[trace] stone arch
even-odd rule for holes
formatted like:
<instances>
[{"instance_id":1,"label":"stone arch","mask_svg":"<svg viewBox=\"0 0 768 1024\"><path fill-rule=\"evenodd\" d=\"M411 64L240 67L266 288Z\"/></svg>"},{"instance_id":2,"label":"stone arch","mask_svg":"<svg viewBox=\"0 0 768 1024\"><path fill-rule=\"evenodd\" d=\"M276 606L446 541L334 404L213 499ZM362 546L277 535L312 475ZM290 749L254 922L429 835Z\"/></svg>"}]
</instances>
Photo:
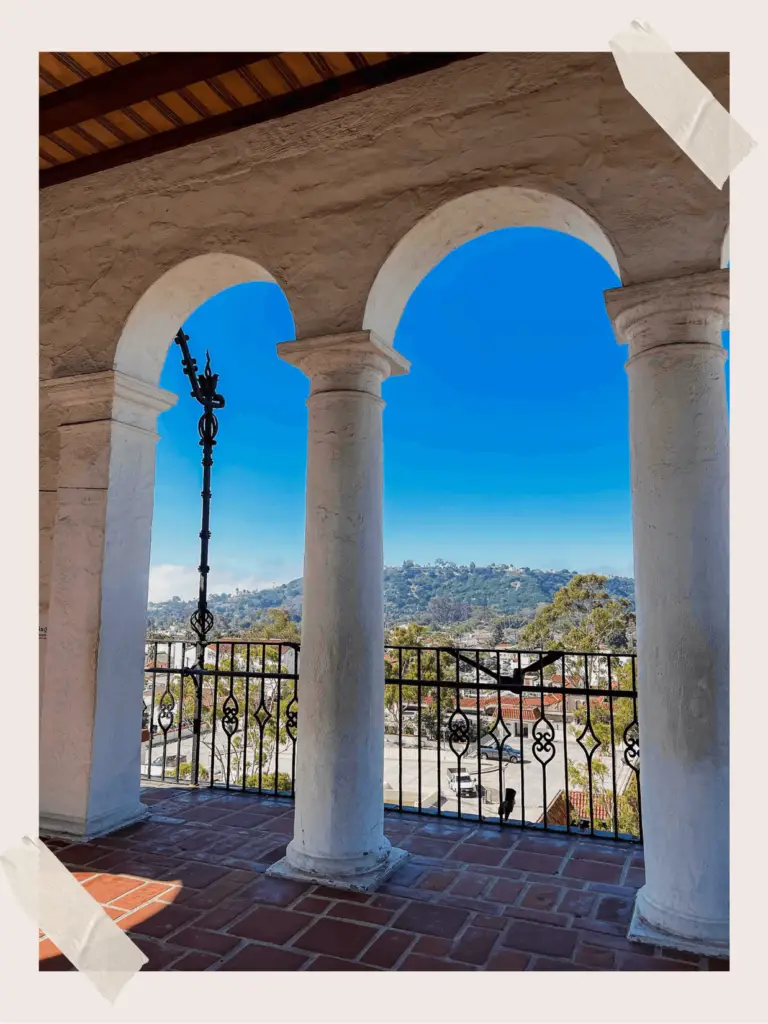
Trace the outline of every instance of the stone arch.
<instances>
[{"instance_id":1,"label":"stone arch","mask_svg":"<svg viewBox=\"0 0 768 1024\"><path fill-rule=\"evenodd\" d=\"M147 289L132 308L121 334L115 354L114 369L149 384L157 385L170 344L179 328L195 310L214 295L239 284L261 282L278 284L273 275L255 260L237 255L218 252L191 257L168 270Z\"/></svg>"},{"instance_id":2,"label":"stone arch","mask_svg":"<svg viewBox=\"0 0 768 1024\"><path fill-rule=\"evenodd\" d=\"M41 676L41 741L50 750L61 746L75 765L89 765L88 770L62 774L56 756L43 763L40 775L41 828L83 838L139 820L147 813L139 798L146 619L154 500L158 416L173 405L177 397L157 385L176 332L196 309L215 295L239 284L277 281L257 261L226 253L211 253L186 259L160 275L141 295L125 321L110 369L47 380L48 401L55 405L56 454L51 460L56 489L40 517L51 533L41 557L41 579L46 580L41 617L49 627Z\"/></svg>"},{"instance_id":3,"label":"stone arch","mask_svg":"<svg viewBox=\"0 0 768 1024\"><path fill-rule=\"evenodd\" d=\"M574 203L553 194L522 187L498 186L468 193L443 204L421 219L395 246L380 269L369 294L363 320L363 328L371 331L388 344L392 344L399 320L411 295L420 282L446 255L466 242L492 231L512 227L542 227L566 233L585 242L603 256L620 278L619 262L612 244L597 222Z\"/></svg>"}]
</instances>

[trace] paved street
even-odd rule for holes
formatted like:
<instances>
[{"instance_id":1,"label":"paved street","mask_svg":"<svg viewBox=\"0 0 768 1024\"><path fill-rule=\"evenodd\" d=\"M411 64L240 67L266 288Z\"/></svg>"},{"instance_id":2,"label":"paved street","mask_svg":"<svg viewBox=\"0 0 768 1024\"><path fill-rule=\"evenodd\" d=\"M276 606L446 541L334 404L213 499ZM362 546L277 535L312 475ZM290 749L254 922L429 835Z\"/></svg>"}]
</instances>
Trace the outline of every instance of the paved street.
<instances>
[{"instance_id":1,"label":"paved street","mask_svg":"<svg viewBox=\"0 0 768 1024\"><path fill-rule=\"evenodd\" d=\"M511 819L537 822L543 813L546 787L546 803L550 803L565 783L565 769L562 738L558 737L553 758L544 769L532 754L530 738L525 740L523 764L502 763L501 769L498 761L484 760L478 764L477 756L468 755L463 758L461 768L486 789L493 790L491 801L486 803L482 797L462 798L461 803L464 813L480 813L491 818L498 817L499 792L511 787L516 790L516 804ZM399 803L401 771L404 804L417 796L421 774L422 806L428 806L428 799L435 807L438 787L438 762L436 745L421 750L421 759L415 742L404 738L401 761L396 737L387 736L385 743L384 782L393 788L384 790L386 803ZM441 806L443 810L458 811L458 800L448 786L449 770L458 768L458 760L447 745L441 745L439 767ZM568 734L566 742L569 761L586 768L586 756L573 737ZM630 770L623 764L621 751L616 752L617 787L620 792Z\"/></svg>"}]
</instances>

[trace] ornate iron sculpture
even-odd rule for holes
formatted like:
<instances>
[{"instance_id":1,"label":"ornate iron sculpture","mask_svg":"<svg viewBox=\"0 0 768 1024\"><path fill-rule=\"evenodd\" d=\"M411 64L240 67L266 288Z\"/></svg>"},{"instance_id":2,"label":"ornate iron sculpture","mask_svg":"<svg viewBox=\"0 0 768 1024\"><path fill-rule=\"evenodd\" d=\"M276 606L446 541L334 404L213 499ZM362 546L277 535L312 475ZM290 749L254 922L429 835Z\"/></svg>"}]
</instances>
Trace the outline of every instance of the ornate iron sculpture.
<instances>
[{"instance_id":1,"label":"ornate iron sculpture","mask_svg":"<svg viewBox=\"0 0 768 1024\"><path fill-rule=\"evenodd\" d=\"M231 690L222 707L222 727L225 733L230 738L239 730L239 705Z\"/></svg>"},{"instance_id":2,"label":"ornate iron sculpture","mask_svg":"<svg viewBox=\"0 0 768 1024\"><path fill-rule=\"evenodd\" d=\"M555 735L555 731L552 725L542 713L542 717L537 720L532 731L534 741L532 745L532 751L535 758L545 767L555 756L556 751L554 741Z\"/></svg>"},{"instance_id":3,"label":"ornate iron sculpture","mask_svg":"<svg viewBox=\"0 0 768 1024\"><path fill-rule=\"evenodd\" d=\"M470 722L466 714L458 707L451 715L448 721L447 737L449 746L454 755L458 757L463 757L469 747L471 732ZM462 748L460 752L456 745Z\"/></svg>"},{"instance_id":4,"label":"ornate iron sculpture","mask_svg":"<svg viewBox=\"0 0 768 1024\"><path fill-rule=\"evenodd\" d=\"M199 373L196 360L191 356L188 346L189 336L180 328L174 340L182 351L182 368L192 387L191 396L204 408L198 423L199 443L203 450L202 520L200 534L199 593L197 607L190 619L190 625L196 637L196 663L190 667L182 666L182 674L190 677L195 685L196 705L193 726L192 778L194 784L198 783L203 699L203 679L205 668L205 653L207 637L214 623L214 618L208 607L208 562L210 530L211 470L213 463L212 454L218 431L218 420L214 410L225 407L225 400L217 391L219 376L211 371L210 354L206 351L206 364L203 373Z\"/></svg>"},{"instance_id":5,"label":"ornate iron sculpture","mask_svg":"<svg viewBox=\"0 0 768 1024\"><path fill-rule=\"evenodd\" d=\"M492 725L488 728L487 735L491 737L496 745L497 752L501 752L508 738L512 736L511 732L504 721L501 702L501 691L496 691L496 716Z\"/></svg>"},{"instance_id":6,"label":"ornate iron sculpture","mask_svg":"<svg viewBox=\"0 0 768 1024\"><path fill-rule=\"evenodd\" d=\"M636 774L639 772L639 743L638 724L635 718L626 726L623 735L623 740L625 748L624 753L624 760L627 766L633 770Z\"/></svg>"},{"instance_id":7,"label":"ornate iron sculpture","mask_svg":"<svg viewBox=\"0 0 768 1024\"><path fill-rule=\"evenodd\" d=\"M267 707L265 701L265 697L262 684L262 690L260 702L254 711L252 716L262 736L266 726L273 717L272 713Z\"/></svg>"},{"instance_id":8,"label":"ornate iron sculpture","mask_svg":"<svg viewBox=\"0 0 768 1024\"><path fill-rule=\"evenodd\" d=\"M286 731L291 740L295 743L296 739L298 716L298 705L295 688L293 696L286 708Z\"/></svg>"},{"instance_id":9,"label":"ornate iron sculpture","mask_svg":"<svg viewBox=\"0 0 768 1024\"><path fill-rule=\"evenodd\" d=\"M166 736L174 721L175 701L170 689L170 681L167 682L166 689L161 698L158 705L159 709L157 720L162 731Z\"/></svg>"},{"instance_id":10,"label":"ornate iron sculpture","mask_svg":"<svg viewBox=\"0 0 768 1024\"><path fill-rule=\"evenodd\" d=\"M583 729L576 739L586 756L588 764L591 766L591 762L596 750L601 746L601 742L595 733L591 721L591 717L589 709L589 697L587 700L587 714L585 723ZM585 738L590 741L588 746L585 742Z\"/></svg>"}]
</instances>

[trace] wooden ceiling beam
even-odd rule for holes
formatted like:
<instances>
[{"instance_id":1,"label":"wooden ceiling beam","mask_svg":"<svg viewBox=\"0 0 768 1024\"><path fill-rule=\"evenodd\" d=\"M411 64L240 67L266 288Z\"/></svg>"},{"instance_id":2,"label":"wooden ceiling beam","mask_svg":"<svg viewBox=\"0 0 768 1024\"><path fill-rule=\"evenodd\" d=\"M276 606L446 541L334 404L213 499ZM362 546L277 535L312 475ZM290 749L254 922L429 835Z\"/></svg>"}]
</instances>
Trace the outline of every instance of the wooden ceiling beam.
<instances>
[{"instance_id":1,"label":"wooden ceiling beam","mask_svg":"<svg viewBox=\"0 0 768 1024\"><path fill-rule=\"evenodd\" d=\"M270 57L273 53L157 53L40 97L40 134L44 135L109 113Z\"/></svg>"},{"instance_id":2,"label":"wooden ceiling beam","mask_svg":"<svg viewBox=\"0 0 768 1024\"><path fill-rule=\"evenodd\" d=\"M480 55L476 53L404 53L387 60L271 99L253 103L212 117L80 159L39 171L40 188L44 188L152 156L233 131L308 109L382 85L388 84Z\"/></svg>"}]
</instances>

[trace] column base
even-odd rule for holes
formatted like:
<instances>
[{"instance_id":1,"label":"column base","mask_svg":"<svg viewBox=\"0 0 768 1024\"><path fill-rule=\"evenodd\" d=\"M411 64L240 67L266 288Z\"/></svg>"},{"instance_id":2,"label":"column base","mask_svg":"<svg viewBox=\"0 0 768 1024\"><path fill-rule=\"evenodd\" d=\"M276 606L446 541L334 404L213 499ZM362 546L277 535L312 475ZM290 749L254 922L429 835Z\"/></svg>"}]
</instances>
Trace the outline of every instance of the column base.
<instances>
[{"instance_id":1,"label":"column base","mask_svg":"<svg viewBox=\"0 0 768 1024\"><path fill-rule=\"evenodd\" d=\"M391 847L386 857L367 872L356 874L345 878L338 875L326 875L308 870L301 870L290 864L287 856L268 868L266 874L270 876L284 878L351 891L368 893L372 892L390 876L410 856L406 850Z\"/></svg>"},{"instance_id":2,"label":"column base","mask_svg":"<svg viewBox=\"0 0 768 1024\"><path fill-rule=\"evenodd\" d=\"M627 940L701 955L723 958L729 958L728 924L691 919L685 923L689 926L684 934L669 931L648 921L643 915L643 910L647 907L653 912L654 908L646 896L644 886L638 893L632 918L627 935ZM701 932L700 936L689 934L697 930Z\"/></svg>"},{"instance_id":3,"label":"column base","mask_svg":"<svg viewBox=\"0 0 768 1024\"><path fill-rule=\"evenodd\" d=\"M77 840L85 842L114 832L148 818L150 814L150 807L139 803L138 807L110 812L88 820L40 811L39 820L39 833L41 837Z\"/></svg>"}]
</instances>

